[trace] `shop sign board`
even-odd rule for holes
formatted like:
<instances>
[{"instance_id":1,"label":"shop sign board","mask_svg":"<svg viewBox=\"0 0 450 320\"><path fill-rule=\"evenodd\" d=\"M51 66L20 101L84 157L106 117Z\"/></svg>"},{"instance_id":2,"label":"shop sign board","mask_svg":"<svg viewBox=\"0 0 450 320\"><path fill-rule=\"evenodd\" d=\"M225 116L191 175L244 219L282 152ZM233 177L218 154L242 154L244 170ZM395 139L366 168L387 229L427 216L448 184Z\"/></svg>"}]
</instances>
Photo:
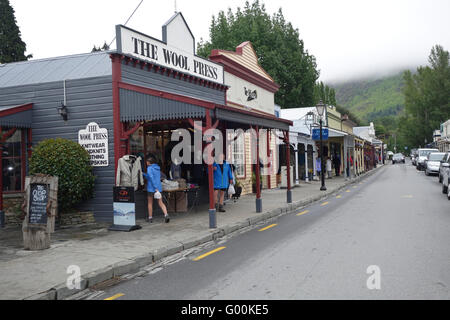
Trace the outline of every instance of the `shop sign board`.
<instances>
[{"instance_id":1,"label":"shop sign board","mask_svg":"<svg viewBox=\"0 0 450 320\"><path fill-rule=\"evenodd\" d=\"M313 129L313 140L318 141L320 141L320 129ZM329 130L327 129L322 129L322 140L328 140L329 136Z\"/></svg>"},{"instance_id":2,"label":"shop sign board","mask_svg":"<svg viewBox=\"0 0 450 320\"><path fill-rule=\"evenodd\" d=\"M94 122L87 124L86 129L79 131L78 136L78 143L89 153L90 157L90 162L93 167L106 167L109 165L108 138L108 130L105 128L100 128L98 124Z\"/></svg>"},{"instance_id":3,"label":"shop sign board","mask_svg":"<svg viewBox=\"0 0 450 320\"><path fill-rule=\"evenodd\" d=\"M49 186L46 184L42 184L34 183L30 185L29 213L29 224L34 224L47 225L47 206L49 199Z\"/></svg>"},{"instance_id":4,"label":"shop sign board","mask_svg":"<svg viewBox=\"0 0 450 320\"><path fill-rule=\"evenodd\" d=\"M135 191L133 187L114 187L113 205L114 217L114 226L136 226L135 209Z\"/></svg>"},{"instance_id":5,"label":"shop sign board","mask_svg":"<svg viewBox=\"0 0 450 320\"><path fill-rule=\"evenodd\" d=\"M121 25L116 25L117 51L120 53L133 56L141 60L147 61L165 67L201 78L207 80L223 84L224 78L223 66L200 57L196 56L194 52L187 52L177 48L168 45L163 42L141 33Z\"/></svg>"}]
</instances>

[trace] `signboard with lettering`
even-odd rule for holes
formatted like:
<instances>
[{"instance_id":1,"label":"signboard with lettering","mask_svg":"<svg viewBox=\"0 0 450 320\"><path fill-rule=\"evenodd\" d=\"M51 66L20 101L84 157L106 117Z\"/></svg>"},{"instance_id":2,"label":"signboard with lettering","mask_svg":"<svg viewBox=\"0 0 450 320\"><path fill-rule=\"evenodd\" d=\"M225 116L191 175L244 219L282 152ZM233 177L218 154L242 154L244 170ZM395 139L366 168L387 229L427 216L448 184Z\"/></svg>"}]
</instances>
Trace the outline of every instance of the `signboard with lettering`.
<instances>
[{"instance_id":1,"label":"signboard with lettering","mask_svg":"<svg viewBox=\"0 0 450 320\"><path fill-rule=\"evenodd\" d=\"M135 211L135 191L133 187L114 187L113 203L114 217L114 225L119 226L136 226Z\"/></svg>"},{"instance_id":2,"label":"signboard with lettering","mask_svg":"<svg viewBox=\"0 0 450 320\"><path fill-rule=\"evenodd\" d=\"M47 225L47 206L49 199L49 186L45 184L31 184L30 187L29 212L29 224L38 224Z\"/></svg>"},{"instance_id":3,"label":"signboard with lettering","mask_svg":"<svg viewBox=\"0 0 450 320\"><path fill-rule=\"evenodd\" d=\"M197 56L192 52L187 52L177 48L169 46L163 42L141 33L120 25L116 26L117 52L133 56L139 59L201 78L207 80L223 84L224 78L223 66L205 59Z\"/></svg>"},{"instance_id":4,"label":"signboard with lettering","mask_svg":"<svg viewBox=\"0 0 450 320\"><path fill-rule=\"evenodd\" d=\"M318 141L320 141L320 129L313 129L313 140ZM327 129L322 129L322 140L328 140L329 136L329 130Z\"/></svg>"},{"instance_id":5,"label":"signboard with lettering","mask_svg":"<svg viewBox=\"0 0 450 320\"><path fill-rule=\"evenodd\" d=\"M105 167L109 165L108 138L108 130L105 128L100 128L98 124L94 122L88 124L85 130L80 130L78 134L78 142L90 155L90 162L93 167Z\"/></svg>"}]
</instances>

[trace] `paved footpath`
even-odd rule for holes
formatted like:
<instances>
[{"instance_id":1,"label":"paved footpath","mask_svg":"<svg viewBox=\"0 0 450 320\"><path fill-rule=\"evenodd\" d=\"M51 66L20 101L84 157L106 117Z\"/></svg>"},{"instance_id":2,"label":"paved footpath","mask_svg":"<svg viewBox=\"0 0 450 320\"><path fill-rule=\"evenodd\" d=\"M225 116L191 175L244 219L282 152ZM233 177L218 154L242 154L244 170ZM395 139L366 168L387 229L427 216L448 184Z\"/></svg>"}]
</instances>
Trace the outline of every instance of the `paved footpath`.
<instances>
[{"instance_id":1,"label":"paved footpath","mask_svg":"<svg viewBox=\"0 0 450 320\"><path fill-rule=\"evenodd\" d=\"M144 228L130 233L110 232L106 227L99 229L92 228L70 235L67 229L58 230L52 237L52 247L46 251L32 252L17 249L4 250L7 232L1 231L4 235L0 237L0 294L0 300L15 299L29 299L58 300L65 299L83 290L100 285L106 281L138 272L142 268L160 261L164 258L209 242L215 242L240 230L272 220L312 203L323 199L379 170L383 170L383 165L366 174L351 180L346 180L342 177L326 180L327 192L320 191L320 182L303 183L292 191L294 203L287 205L286 200L286 190L280 189L263 191L263 213L255 213L255 195L242 196L236 203L228 202L226 206L227 213L217 213L217 229L209 229L209 218L207 208L202 207L195 211L174 217L169 224L164 224L162 220L156 220L152 225L142 221L137 222ZM82 280L80 290L69 290L66 285L68 268L74 265L80 267Z\"/></svg>"}]
</instances>

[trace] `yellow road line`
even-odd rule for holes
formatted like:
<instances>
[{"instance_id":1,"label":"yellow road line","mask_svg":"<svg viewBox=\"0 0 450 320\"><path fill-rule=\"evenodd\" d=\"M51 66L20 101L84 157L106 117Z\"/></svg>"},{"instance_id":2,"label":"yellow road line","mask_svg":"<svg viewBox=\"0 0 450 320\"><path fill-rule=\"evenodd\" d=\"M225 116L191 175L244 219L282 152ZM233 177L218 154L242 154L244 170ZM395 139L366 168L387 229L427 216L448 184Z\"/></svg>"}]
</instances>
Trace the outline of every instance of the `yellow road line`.
<instances>
[{"instance_id":1,"label":"yellow road line","mask_svg":"<svg viewBox=\"0 0 450 320\"><path fill-rule=\"evenodd\" d=\"M268 226L259 230L259 232L265 231L276 226L277 226L277 224L273 224L273 225Z\"/></svg>"},{"instance_id":2,"label":"yellow road line","mask_svg":"<svg viewBox=\"0 0 450 320\"><path fill-rule=\"evenodd\" d=\"M346 193L350 193L351 191L350 190L346 190Z\"/></svg>"},{"instance_id":3,"label":"yellow road line","mask_svg":"<svg viewBox=\"0 0 450 320\"><path fill-rule=\"evenodd\" d=\"M309 213L309 212L310 211L306 210L298 214L296 215L299 216Z\"/></svg>"},{"instance_id":4,"label":"yellow road line","mask_svg":"<svg viewBox=\"0 0 450 320\"><path fill-rule=\"evenodd\" d=\"M329 202L324 202L326 203L321 204L321 206L325 206L329 204Z\"/></svg>"},{"instance_id":5,"label":"yellow road line","mask_svg":"<svg viewBox=\"0 0 450 320\"><path fill-rule=\"evenodd\" d=\"M335 198L340 199L343 197L340 195Z\"/></svg>"},{"instance_id":6,"label":"yellow road line","mask_svg":"<svg viewBox=\"0 0 450 320\"><path fill-rule=\"evenodd\" d=\"M118 294L117 294L109 298L103 299L106 300L114 300L119 298L125 295L121 293L120 293Z\"/></svg>"},{"instance_id":7,"label":"yellow road line","mask_svg":"<svg viewBox=\"0 0 450 320\"><path fill-rule=\"evenodd\" d=\"M220 251L224 250L227 247L221 247L219 248L218 248L209 252L194 259L194 261L198 261L207 257L211 255Z\"/></svg>"}]
</instances>

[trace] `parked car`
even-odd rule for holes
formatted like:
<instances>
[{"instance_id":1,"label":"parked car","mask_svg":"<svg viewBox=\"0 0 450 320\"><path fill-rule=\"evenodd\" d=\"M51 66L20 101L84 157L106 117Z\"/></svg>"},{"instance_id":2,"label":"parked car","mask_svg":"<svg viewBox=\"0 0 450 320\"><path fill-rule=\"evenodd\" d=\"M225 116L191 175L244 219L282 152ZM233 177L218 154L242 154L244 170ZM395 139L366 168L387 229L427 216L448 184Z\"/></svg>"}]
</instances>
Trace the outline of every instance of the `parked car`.
<instances>
[{"instance_id":1,"label":"parked car","mask_svg":"<svg viewBox=\"0 0 450 320\"><path fill-rule=\"evenodd\" d=\"M417 165L418 151L417 149L413 149L411 156L412 165L415 166Z\"/></svg>"},{"instance_id":2,"label":"parked car","mask_svg":"<svg viewBox=\"0 0 450 320\"><path fill-rule=\"evenodd\" d=\"M444 159L445 153L435 152L431 152L428 156L427 160L425 160L425 175L436 174L440 173L439 172L439 168L442 160Z\"/></svg>"},{"instance_id":3,"label":"parked car","mask_svg":"<svg viewBox=\"0 0 450 320\"><path fill-rule=\"evenodd\" d=\"M425 160L427 160L429 154L433 152L439 152L439 150L438 149L420 148L422 149L418 149L418 153L417 164L416 166L417 170L423 170L425 167Z\"/></svg>"},{"instance_id":4,"label":"parked car","mask_svg":"<svg viewBox=\"0 0 450 320\"><path fill-rule=\"evenodd\" d=\"M394 154L392 161L393 164L398 163L405 163L405 157L400 153L396 153L398 154Z\"/></svg>"},{"instance_id":5,"label":"parked car","mask_svg":"<svg viewBox=\"0 0 450 320\"><path fill-rule=\"evenodd\" d=\"M442 163L443 170L442 187L442 192L447 195L448 200L450 200L450 190L449 186L450 182L450 162L446 162Z\"/></svg>"},{"instance_id":6,"label":"parked car","mask_svg":"<svg viewBox=\"0 0 450 320\"><path fill-rule=\"evenodd\" d=\"M439 172L438 175L439 183L442 183L443 179L444 171L443 163L450 163L450 152L447 152L444 157L440 164Z\"/></svg>"}]
</instances>

